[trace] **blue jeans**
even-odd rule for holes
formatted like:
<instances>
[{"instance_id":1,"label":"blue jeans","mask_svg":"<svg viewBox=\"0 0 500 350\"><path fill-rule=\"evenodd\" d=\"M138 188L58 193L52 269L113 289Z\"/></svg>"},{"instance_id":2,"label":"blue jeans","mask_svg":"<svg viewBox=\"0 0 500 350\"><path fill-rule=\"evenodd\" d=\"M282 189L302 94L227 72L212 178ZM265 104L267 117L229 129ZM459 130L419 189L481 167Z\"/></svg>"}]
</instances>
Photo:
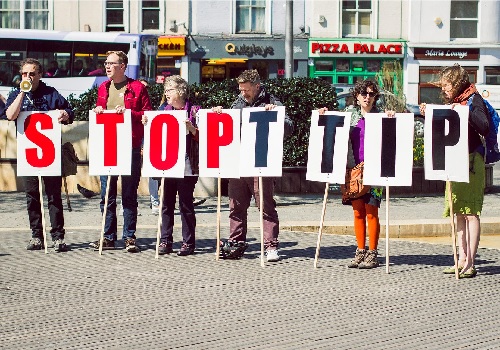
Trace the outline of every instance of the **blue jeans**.
<instances>
[{"instance_id":1,"label":"blue jeans","mask_svg":"<svg viewBox=\"0 0 500 350\"><path fill-rule=\"evenodd\" d=\"M124 221L122 239L132 238L136 238L135 234L137 223L137 209L138 205L137 198L137 192L140 180L142 159L141 158L140 148L136 148L132 150L131 175L122 176L122 201L124 213L123 212ZM117 205L116 201L118 176L111 176L109 187L108 203L105 222L104 233L105 238L113 241L117 240L117 222L116 209ZM100 205L101 213L104 212L105 199L108 176L100 176L101 186L101 200Z\"/></svg>"},{"instance_id":2,"label":"blue jeans","mask_svg":"<svg viewBox=\"0 0 500 350\"><path fill-rule=\"evenodd\" d=\"M151 206L159 206L159 182L160 181L155 178L150 177L148 180L148 184L150 196L150 201Z\"/></svg>"}]
</instances>

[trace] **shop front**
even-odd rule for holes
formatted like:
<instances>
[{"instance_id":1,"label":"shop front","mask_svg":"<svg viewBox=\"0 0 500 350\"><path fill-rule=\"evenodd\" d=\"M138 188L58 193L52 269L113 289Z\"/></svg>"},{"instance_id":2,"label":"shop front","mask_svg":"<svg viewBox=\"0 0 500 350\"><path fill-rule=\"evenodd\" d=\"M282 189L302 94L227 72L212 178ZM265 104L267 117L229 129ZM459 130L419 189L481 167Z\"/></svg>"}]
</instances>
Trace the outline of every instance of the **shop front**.
<instances>
[{"instance_id":1,"label":"shop front","mask_svg":"<svg viewBox=\"0 0 500 350\"><path fill-rule=\"evenodd\" d=\"M184 36L160 36L158 39L158 50L156 70L156 83L162 83L165 77L175 75L180 75L187 80L187 67L186 44L186 40Z\"/></svg>"},{"instance_id":2,"label":"shop front","mask_svg":"<svg viewBox=\"0 0 500 350\"><path fill-rule=\"evenodd\" d=\"M469 74L469 80L474 83L484 98L488 99L495 108L500 109L500 48L488 47L445 45L440 46L412 47L409 46L408 53L407 69L408 73L408 90L407 97L416 103L443 103L440 99L440 88L435 84L438 80L438 74L443 68L451 66L456 63L460 64Z\"/></svg>"},{"instance_id":3,"label":"shop front","mask_svg":"<svg viewBox=\"0 0 500 350\"><path fill-rule=\"evenodd\" d=\"M218 81L235 78L243 71L249 69L257 69L262 79L268 79L284 77L285 73L285 39L268 38L219 38L193 37L189 41L189 83L197 82ZM295 38L293 42L294 62L293 77L307 77L307 40Z\"/></svg>"},{"instance_id":4,"label":"shop front","mask_svg":"<svg viewBox=\"0 0 500 350\"><path fill-rule=\"evenodd\" d=\"M309 67L309 76L311 77L323 79L333 84L353 84L360 80L374 77L376 73L380 71L384 64L393 64L397 59L403 67L403 60L405 56L405 41L373 40L331 39L319 39L311 38L309 41L309 59L308 63Z\"/></svg>"}]
</instances>

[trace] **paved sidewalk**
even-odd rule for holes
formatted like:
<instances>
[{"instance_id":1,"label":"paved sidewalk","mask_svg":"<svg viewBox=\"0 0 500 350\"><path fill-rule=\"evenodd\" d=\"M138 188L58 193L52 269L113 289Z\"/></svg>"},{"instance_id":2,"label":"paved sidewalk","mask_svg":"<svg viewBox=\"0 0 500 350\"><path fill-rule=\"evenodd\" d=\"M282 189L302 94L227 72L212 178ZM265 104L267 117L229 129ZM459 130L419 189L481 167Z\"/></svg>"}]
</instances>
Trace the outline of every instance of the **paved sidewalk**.
<instances>
[{"instance_id":1,"label":"paved sidewalk","mask_svg":"<svg viewBox=\"0 0 500 350\"><path fill-rule=\"evenodd\" d=\"M29 237L23 193L2 193L0 205L0 303L0 349L318 349L500 349L500 303L496 302L500 283L500 259L498 250L481 248L478 254L478 277L461 281L440 271L453 263L449 237L441 236L443 244L409 241L390 238L390 273L386 274L384 265L374 270L347 269L347 265L356 249L353 235L324 234L318 268L313 268L317 234L294 230L297 221L306 228L306 219L315 225L321 214L322 196L277 197L282 224L281 243L282 261L260 267L258 217L256 207L250 210L250 247L244 258L238 261L214 260L216 201L212 198L198 208L197 254L187 257L163 256L156 260L154 250L156 235L157 216L151 215L145 198L141 198L138 235L142 253L129 254L122 249L104 252L102 256L88 248L88 243L99 236L100 226L98 200L71 196L73 212L65 212L67 236L71 251L63 253L24 250ZM391 200L391 213L398 220L408 220L418 212L422 225L429 220L438 220L443 201L440 196ZM327 227L337 227L339 219L348 227L352 214L349 207L339 205L337 198L328 203ZM498 194L486 195L485 213L498 213ZM228 205L225 197L222 207L222 238L228 235ZM180 229L174 231L175 249L180 248ZM385 262L383 230L380 244L381 262Z\"/></svg>"}]
</instances>

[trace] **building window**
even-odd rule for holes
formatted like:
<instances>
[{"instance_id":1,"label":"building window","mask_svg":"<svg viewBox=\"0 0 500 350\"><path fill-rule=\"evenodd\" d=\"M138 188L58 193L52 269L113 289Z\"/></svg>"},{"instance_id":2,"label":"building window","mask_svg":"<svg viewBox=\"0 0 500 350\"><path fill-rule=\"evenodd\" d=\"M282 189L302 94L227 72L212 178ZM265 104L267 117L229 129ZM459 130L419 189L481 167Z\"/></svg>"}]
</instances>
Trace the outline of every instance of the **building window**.
<instances>
[{"instance_id":1,"label":"building window","mask_svg":"<svg viewBox=\"0 0 500 350\"><path fill-rule=\"evenodd\" d=\"M236 0L236 33L265 33L265 20L266 0Z\"/></svg>"},{"instance_id":2,"label":"building window","mask_svg":"<svg viewBox=\"0 0 500 350\"><path fill-rule=\"evenodd\" d=\"M142 30L160 30L160 0L154 1L150 1L142 0Z\"/></svg>"},{"instance_id":3,"label":"building window","mask_svg":"<svg viewBox=\"0 0 500 350\"><path fill-rule=\"evenodd\" d=\"M468 0L466 1L451 1L450 28L450 38L453 39L474 38L478 38L478 1L472 1Z\"/></svg>"},{"instance_id":4,"label":"building window","mask_svg":"<svg viewBox=\"0 0 500 350\"><path fill-rule=\"evenodd\" d=\"M106 3L106 32L119 31L125 31L125 26L124 22L125 14L123 0L107 0Z\"/></svg>"},{"instance_id":5,"label":"building window","mask_svg":"<svg viewBox=\"0 0 500 350\"><path fill-rule=\"evenodd\" d=\"M49 30L49 17L48 0L4 0L0 2L0 9L1 23L0 28L21 29L36 29Z\"/></svg>"},{"instance_id":6,"label":"building window","mask_svg":"<svg viewBox=\"0 0 500 350\"><path fill-rule=\"evenodd\" d=\"M486 68L485 66L486 78L486 84L493 85L500 85L500 67L498 66L487 66Z\"/></svg>"},{"instance_id":7,"label":"building window","mask_svg":"<svg viewBox=\"0 0 500 350\"><path fill-rule=\"evenodd\" d=\"M372 13L371 4L371 0L342 0L342 37L359 36L371 36L371 17Z\"/></svg>"}]
</instances>

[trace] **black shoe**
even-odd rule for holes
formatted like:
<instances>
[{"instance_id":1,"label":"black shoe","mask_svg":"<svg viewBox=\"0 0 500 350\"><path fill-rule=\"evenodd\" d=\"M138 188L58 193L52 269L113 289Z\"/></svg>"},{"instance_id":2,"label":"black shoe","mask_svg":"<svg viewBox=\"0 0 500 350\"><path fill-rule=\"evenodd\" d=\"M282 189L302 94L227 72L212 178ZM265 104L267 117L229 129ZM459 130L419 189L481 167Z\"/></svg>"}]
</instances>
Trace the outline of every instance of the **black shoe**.
<instances>
[{"instance_id":1,"label":"black shoe","mask_svg":"<svg viewBox=\"0 0 500 350\"><path fill-rule=\"evenodd\" d=\"M77 188L78 190L83 196L87 198L91 198L98 195L98 194L78 184L77 183Z\"/></svg>"},{"instance_id":2,"label":"black shoe","mask_svg":"<svg viewBox=\"0 0 500 350\"><path fill-rule=\"evenodd\" d=\"M162 242L159 244L158 253L160 255L168 254L172 253L172 243L168 242Z\"/></svg>"},{"instance_id":3,"label":"black shoe","mask_svg":"<svg viewBox=\"0 0 500 350\"><path fill-rule=\"evenodd\" d=\"M28 250L40 250L44 248L44 246L43 241L39 238L31 238L26 248Z\"/></svg>"},{"instance_id":4,"label":"black shoe","mask_svg":"<svg viewBox=\"0 0 500 350\"><path fill-rule=\"evenodd\" d=\"M185 256L194 254L194 250L195 250L194 246L190 246L184 243L183 243L180 249L177 253L178 256Z\"/></svg>"},{"instance_id":5,"label":"black shoe","mask_svg":"<svg viewBox=\"0 0 500 350\"><path fill-rule=\"evenodd\" d=\"M65 252L69 249L68 248L66 244L63 239L58 239L53 241L54 251L57 252Z\"/></svg>"},{"instance_id":6,"label":"black shoe","mask_svg":"<svg viewBox=\"0 0 500 350\"><path fill-rule=\"evenodd\" d=\"M115 242L111 240L104 238L103 244L102 246L102 250L111 250L115 249ZM93 242L92 242L88 245L93 248L95 249L93 250L99 250L99 246L100 240L97 241Z\"/></svg>"},{"instance_id":7,"label":"black shoe","mask_svg":"<svg viewBox=\"0 0 500 350\"><path fill-rule=\"evenodd\" d=\"M200 205L206 202L207 199L205 198L199 199L201 200L195 200L197 199L193 198L193 205L196 206Z\"/></svg>"},{"instance_id":8,"label":"black shoe","mask_svg":"<svg viewBox=\"0 0 500 350\"><path fill-rule=\"evenodd\" d=\"M135 253L139 252L139 248L136 245L136 240L133 238L129 238L125 240L125 247L126 251L131 253Z\"/></svg>"},{"instance_id":9,"label":"black shoe","mask_svg":"<svg viewBox=\"0 0 500 350\"><path fill-rule=\"evenodd\" d=\"M245 251L248 247L248 243L247 243L243 241L238 242L234 241L229 241L229 240L225 242L220 241L220 257L224 259L240 259L243 255Z\"/></svg>"}]
</instances>

